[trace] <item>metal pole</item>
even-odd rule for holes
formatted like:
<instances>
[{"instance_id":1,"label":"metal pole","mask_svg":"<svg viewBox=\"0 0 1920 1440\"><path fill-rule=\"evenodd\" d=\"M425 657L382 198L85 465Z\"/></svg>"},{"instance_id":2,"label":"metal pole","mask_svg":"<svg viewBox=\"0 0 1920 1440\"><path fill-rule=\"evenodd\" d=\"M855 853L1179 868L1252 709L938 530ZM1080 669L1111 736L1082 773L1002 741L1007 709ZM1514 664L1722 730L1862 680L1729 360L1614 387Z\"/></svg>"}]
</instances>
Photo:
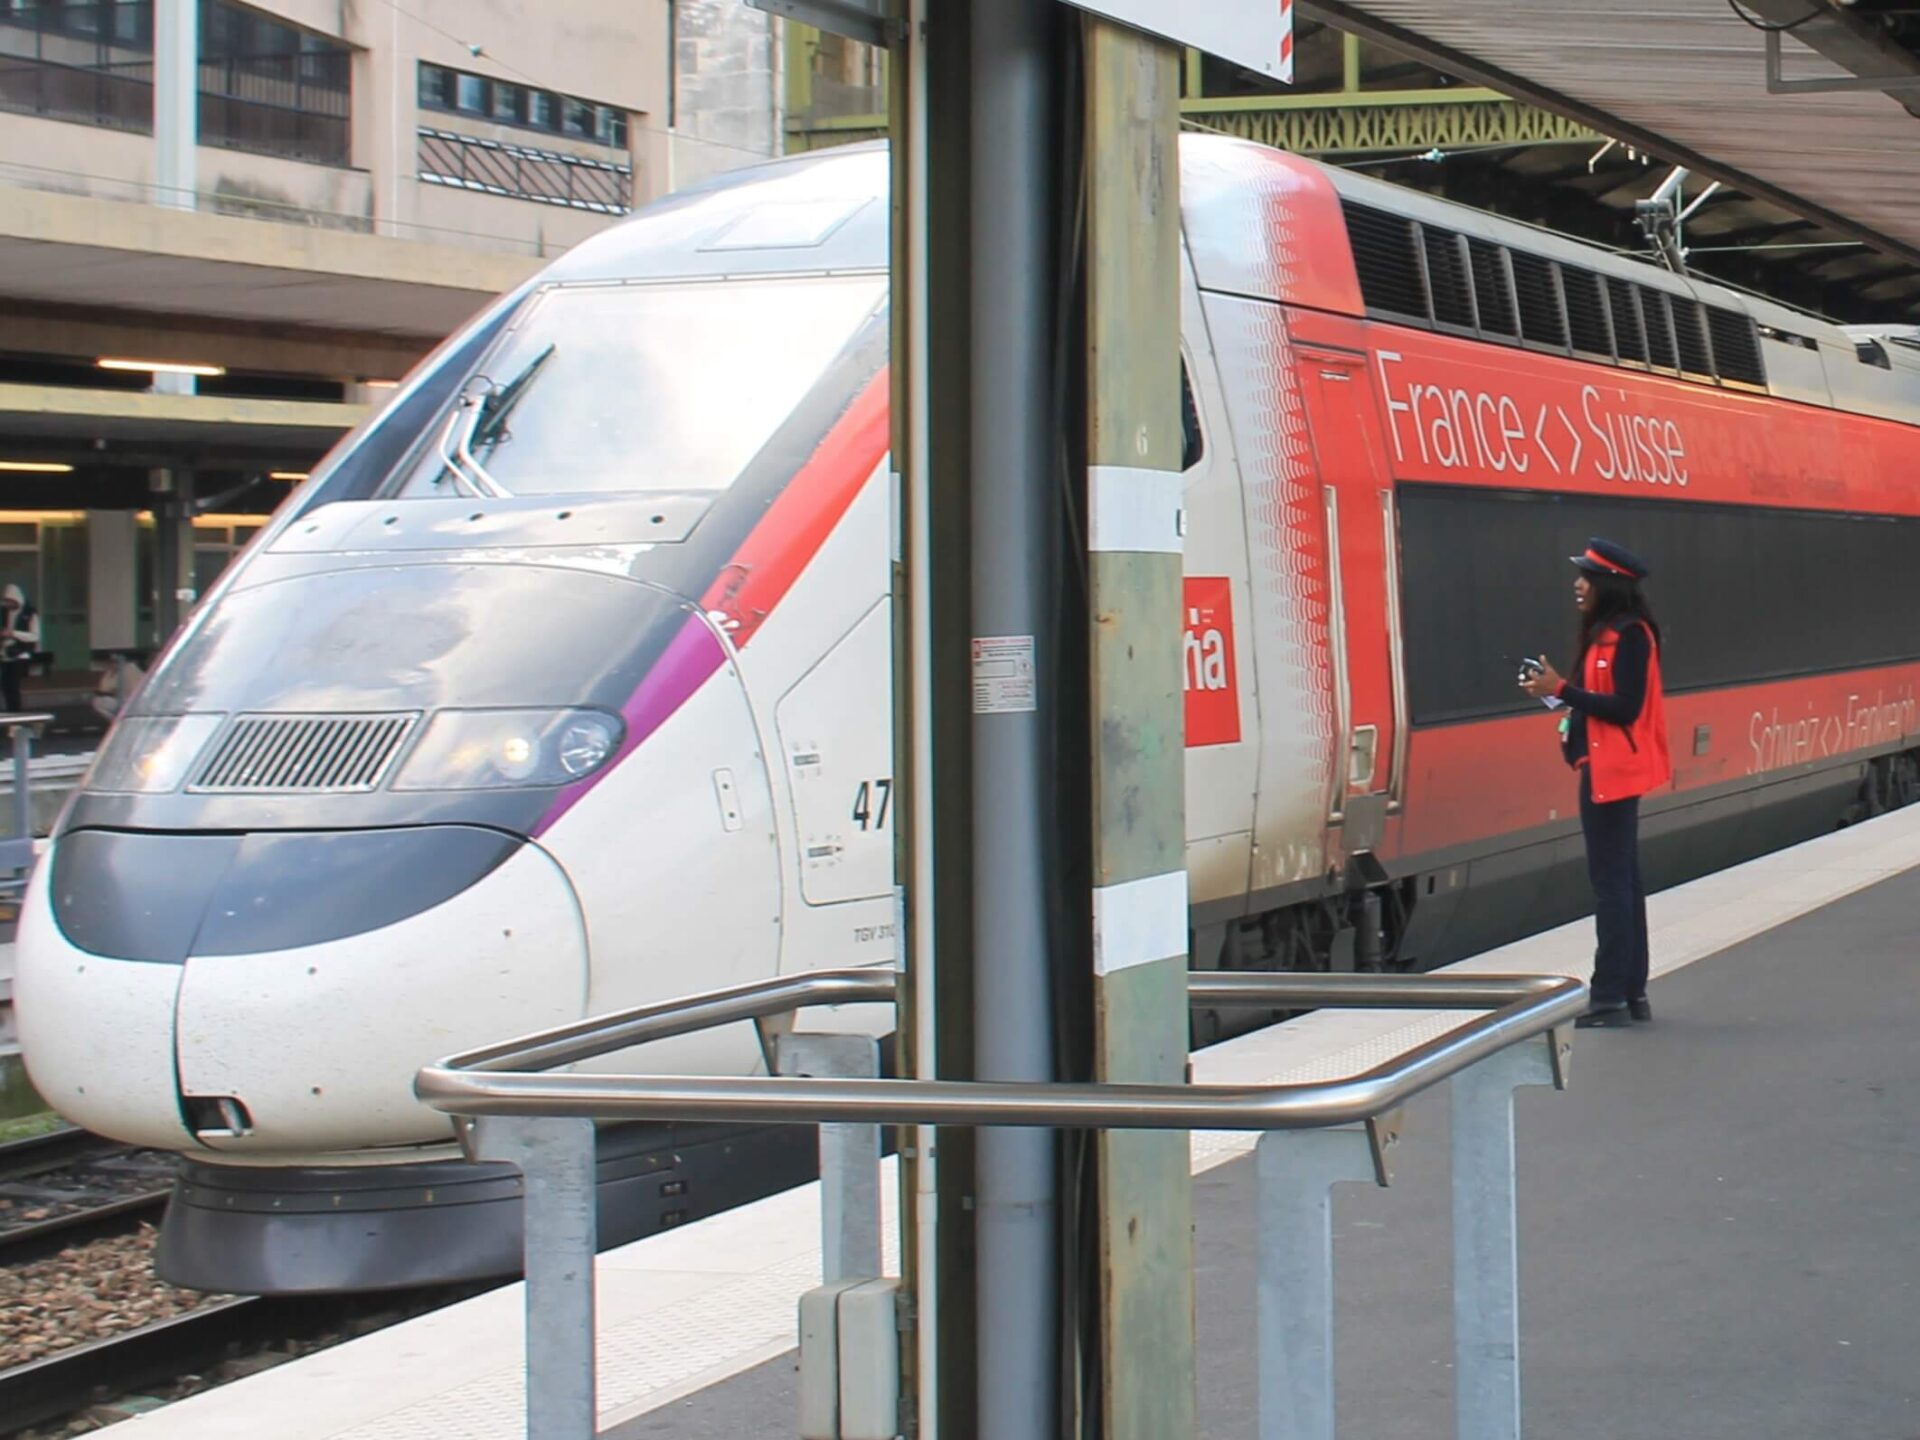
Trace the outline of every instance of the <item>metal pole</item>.
<instances>
[{"instance_id":1,"label":"metal pole","mask_svg":"<svg viewBox=\"0 0 1920 1440\"><path fill-rule=\"evenodd\" d=\"M1258 1440L1333 1440L1335 1433L1333 1325L1333 1267L1330 1188L1333 1184L1378 1179L1374 1145L1364 1130L1273 1131L1261 1137L1256 1149L1256 1221L1259 1249L1257 1288Z\"/></svg>"},{"instance_id":2,"label":"metal pole","mask_svg":"<svg viewBox=\"0 0 1920 1440\"><path fill-rule=\"evenodd\" d=\"M157 203L165 208L196 209L198 121L198 0L156 0L153 67L154 130L156 150Z\"/></svg>"},{"instance_id":3,"label":"metal pole","mask_svg":"<svg viewBox=\"0 0 1920 1440\"><path fill-rule=\"evenodd\" d=\"M596 1433L595 1318L594 1258L597 1248L594 1121L574 1118L488 1119L478 1123L475 1150L479 1159L505 1161L519 1168L523 1177L523 1262L525 1278L526 1433L529 1440L591 1440Z\"/></svg>"},{"instance_id":4,"label":"metal pole","mask_svg":"<svg viewBox=\"0 0 1920 1440\"><path fill-rule=\"evenodd\" d=\"M822 1280L827 1285L846 1280L870 1280L882 1277L882 1215L879 1179L880 1126L860 1123L822 1123L818 1128L822 1218ZM866 1036L798 1032L781 1035L777 1042L779 1072L786 1075L874 1078L880 1075L878 1042Z\"/></svg>"},{"instance_id":5,"label":"metal pole","mask_svg":"<svg viewBox=\"0 0 1920 1440\"><path fill-rule=\"evenodd\" d=\"M15 836L27 843L27 854L31 854L32 825L30 788L30 763L32 740L32 726L16 722L10 726L12 733L15 824Z\"/></svg>"},{"instance_id":6,"label":"metal pole","mask_svg":"<svg viewBox=\"0 0 1920 1440\"><path fill-rule=\"evenodd\" d=\"M1182 524L1178 155L1178 53L1173 46L1100 18L1085 17L1085 173L1086 376L1088 648L1094 1077L1102 1081L1181 1083L1188 1052L1184 719L1181 673ZM1098 1138L1102 1404L1106 1440L1156 1440L1194 1430L1194 1317L1190 1156L1186 1137L1174 1132L1105 1133Z\"/></svg>"},{"instance_id":7,"label":"metal pole","mask_svg":"<svg viewBox=\"0 0 1920 1440\"><path fill-rule=\"evenodd\" d=\"M903 420L897 431L903 452L900 504L904 585L896 584L903 633L896 650L896 692L905 678L905 722L897 730L898 772L907 778L906 828L896 876L905 880L896 941L907 980L903 1028L909 1030L912 1074L921 1079L939 1078L936 949L935 662L930 346L931 112L926 0L907 0L907 34L896 48L890 113L898 190L905 196L892 293L904 299L899 365L905 372ZM941 1440L941 1320L938 1129L917 1126L903 1161L910 1191L908 1211L913 1217L914 1249L902 1272L911 1280L916 1316L913 1408L920 1440Z\"/></svg>"},{"instance_id":8,"label":"metal pole","mask_svg":"<svg viewBox=\"0 0 1920 1440\"><path fill-rule=\"evenodd\" d=\"M1046 901L1048 878L1046 738L1051 715L1039 704L1060 678L1044 673L1050 566L1050 369L1052 161L1056 150L1051 92L1054 7L1025 0L975 0L970 10L974 94L971 117L971 418L974 678L973 759L976 1074L982 1080L1051 1081L1054 1067ZM996 1440L1049 1440L1057 1418L1058 1283L1054 1135L1046 1130L985 1129L979 1135L977 1190L978 1430Z\"/></svg>"},{"instance_id":9,"label":"metal pole","mask_svg":"<svg viewBox=\"0 0 1920 1440\"><path fill-rule=\"evenodd\" d=\"M1450 1081L1457 1435L1463 1440L1521 1440L1516 1182L1513 1093L1519 1085L1556 1083L1551 1050L1537 1041L1509 1048L1461 1072Z\"/></svg>"},{"instance_id":10,"label":"metal pole","mask_svg":"<svg viewBox=\"0 0 1920 1440\"><path fill-rule=\"evenodd\" d=\"M154 649L164 648L178 629L192 603L194 482L193 472L184 468L161 468L150 471L150 489L155 493L154 514L155 574ZM155 391L161 391L160 381L184 377L156 376Z\"/></svg>"}]
</instances>

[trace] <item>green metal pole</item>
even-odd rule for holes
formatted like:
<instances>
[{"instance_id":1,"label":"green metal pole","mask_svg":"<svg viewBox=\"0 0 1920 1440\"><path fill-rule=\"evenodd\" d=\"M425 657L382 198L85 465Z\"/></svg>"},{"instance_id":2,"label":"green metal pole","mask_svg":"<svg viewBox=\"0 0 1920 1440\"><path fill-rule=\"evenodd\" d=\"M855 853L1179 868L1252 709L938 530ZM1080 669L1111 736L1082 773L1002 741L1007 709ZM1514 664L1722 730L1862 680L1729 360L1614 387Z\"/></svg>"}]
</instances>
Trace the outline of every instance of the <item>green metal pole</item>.
<instances>
[{"instance_id":1,"label":"green metal pole","mask_svg":"<svg viewBox=\"0 0 1920 1440\"><path fill-rule=\"evenodd\" d=\"M1091 17L1086 24L1086 358L1090 617L1095 1074L1102 1081L1178 1082L1185 1074L1188 1031L1184 994L1187 942L1182 671L1180 248L1177 140L1180 51L1176 47ZM1164 1132L1108 1132L1099 1139L1104 1434L1111 1440L1167 1440L1194 1434L1193 1293L1188 1138Z\"/></svg>"}]
</instances>

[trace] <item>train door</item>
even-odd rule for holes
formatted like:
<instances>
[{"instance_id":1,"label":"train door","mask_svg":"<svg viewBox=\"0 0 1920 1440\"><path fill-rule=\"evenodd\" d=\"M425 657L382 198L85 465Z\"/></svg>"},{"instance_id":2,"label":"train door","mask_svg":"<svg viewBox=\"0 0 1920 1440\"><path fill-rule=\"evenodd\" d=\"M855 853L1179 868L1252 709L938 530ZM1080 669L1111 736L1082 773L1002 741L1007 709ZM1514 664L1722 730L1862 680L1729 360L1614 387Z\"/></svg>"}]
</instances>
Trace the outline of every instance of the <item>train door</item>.
<instances>
[{"instance_id":1,"label":"train door","mask_svg":"<svg viewBox=\"0 0 1920 1440\"><path fill-rule=\"evenodd\" d=\"M1326 805L1336 745L1332 675L1326 624L1326 537L1317 515L1319 492L1284 309L1274 303L1204 291L1199 298L1226 424L1215 431L1232 445L1239 514L1226 522L1226 534L1239 537L1246 559L1223 562L1246 567L1245 610L1235 615L1248 665L1240 671L1245 688L1257 681L1257 703L1243 715L1258 756L1249 758L1254 790L1254 832L1248 858L1249 908L1266 908L1295 886L1318 883L1325 873L1329 830ZM1206 519L1190 486L1189 582L1198 574Z\"/></svg>"},{"instance_id":2,"label":"train door","mask_svg":"<svg viewBox=\"0 0 1920 1440\"><path fill-rule=\"evenodd\" d=\"M1186 835L1190 901L1214 914L1243 912L1248 888L1261 727L1255 678L1253 613L1239 467L1200 297L1189 270L1184 279L1182 387L1183 413L1183 505L1187 516L1183 589L1183 652L1186 737Z\"/></svg>"},{"instance_id":3,"label":"train door","mask_svg":"<svg viewBox=\"0 0 1920 1440\"><path fill-rule=\"evenodd\" d=\"M1395 495L1384 468L1383 440L1363 354L1338 349L1301 346L1298 365L1320 485L1319 506L1328 542L1328 605L1337 735L1343 739L1327 796L1329 820L1343 825L1343 848L1350 854L1375 850L1388 812L1400 801L1404 779L1407 720L1401 654Z\"/></svg>"}]
</instances>

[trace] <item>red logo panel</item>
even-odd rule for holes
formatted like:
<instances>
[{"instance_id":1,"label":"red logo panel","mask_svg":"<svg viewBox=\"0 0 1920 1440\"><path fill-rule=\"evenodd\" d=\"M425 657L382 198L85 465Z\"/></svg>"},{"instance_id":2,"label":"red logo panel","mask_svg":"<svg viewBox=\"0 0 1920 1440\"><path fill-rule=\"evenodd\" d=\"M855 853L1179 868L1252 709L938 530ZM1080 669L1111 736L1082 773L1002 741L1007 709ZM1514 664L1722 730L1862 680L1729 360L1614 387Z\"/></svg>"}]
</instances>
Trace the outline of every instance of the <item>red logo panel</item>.
<instances>
[{"instance_id":1,"label":"red logo panel","mask_svg":"<svg viewBox=\"0 0 1920 1440\"><path fill-rule=\"evenodd\" d=\"M1188 577L1184 581L1185 629L1183 648L1186 731L1186 745L1196 747L1238 743L1241 738L1230 579L1226 577Z\"/></svg>"}]
</instances>

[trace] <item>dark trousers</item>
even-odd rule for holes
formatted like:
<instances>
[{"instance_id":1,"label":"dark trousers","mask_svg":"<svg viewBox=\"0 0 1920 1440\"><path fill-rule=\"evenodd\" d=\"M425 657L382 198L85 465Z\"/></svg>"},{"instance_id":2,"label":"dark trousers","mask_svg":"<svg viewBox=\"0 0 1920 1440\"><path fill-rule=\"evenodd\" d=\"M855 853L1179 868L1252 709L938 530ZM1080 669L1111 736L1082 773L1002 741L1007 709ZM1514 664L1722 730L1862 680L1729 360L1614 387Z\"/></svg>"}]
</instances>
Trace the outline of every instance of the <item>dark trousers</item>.
<instances>
[{"instance_id":1,"label":"dark trousers","mask_svg":"<svg viewBox=\"0 0 1920 1440\"><path fill-rule=\"evenodd\" d=\"M8 712L19 713L25 711L22 696L22 682L30 663L27 659L0 661L0 694L4 695L5 707Z\"/></svg>"},{"instance_id":2,"label":"dark trousers","mask_svg":"<svg viewBox=\"0 0 1920 1440\"><path fill-rule=\"evenodd\" d=\"M1600 1008L1614 1007L1646 995L1649 963L1646 893L1640 867L1637 838L1639 802L1637 798L1601 804L1591 798L1590 776L1583 767L1580 788L1580 807L1590 881L1594 892L1597 942L1590 991L1592 1004Z\"/></svg>"}]
</instances>

